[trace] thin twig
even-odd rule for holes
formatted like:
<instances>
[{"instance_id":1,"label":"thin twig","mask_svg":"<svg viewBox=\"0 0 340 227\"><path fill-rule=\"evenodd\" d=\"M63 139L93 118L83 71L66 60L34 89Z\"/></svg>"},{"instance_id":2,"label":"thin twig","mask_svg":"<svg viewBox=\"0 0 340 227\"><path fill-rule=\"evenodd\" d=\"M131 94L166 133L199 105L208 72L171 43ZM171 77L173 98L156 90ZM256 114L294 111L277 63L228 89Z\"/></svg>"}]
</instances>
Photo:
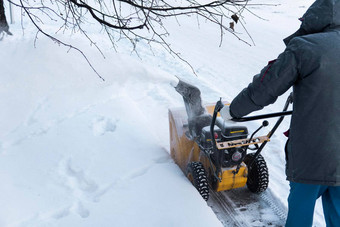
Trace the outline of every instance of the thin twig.
<instances>
[{"instance_id":1,"label":"thin twig","mask_svg":"<svg viewBox=\"0 0 340 227\"><path fill-rule=\"evenodd\" d=\"M61 44L65 46L75 50L79 52L85 59L89 65L92 69L102 81L106 81L105 80L96 70L92 65L90 61L89 61L87 57L80 49L69 44L65 43L58 39L43 31L36 23L29 12L29 10L24 7L22 0L20 0L21 5L22 5L24 10L28 16L31 21L38 30L40 32L51 39L52 40L59 44Z\"/></svg>"}]
</instances>

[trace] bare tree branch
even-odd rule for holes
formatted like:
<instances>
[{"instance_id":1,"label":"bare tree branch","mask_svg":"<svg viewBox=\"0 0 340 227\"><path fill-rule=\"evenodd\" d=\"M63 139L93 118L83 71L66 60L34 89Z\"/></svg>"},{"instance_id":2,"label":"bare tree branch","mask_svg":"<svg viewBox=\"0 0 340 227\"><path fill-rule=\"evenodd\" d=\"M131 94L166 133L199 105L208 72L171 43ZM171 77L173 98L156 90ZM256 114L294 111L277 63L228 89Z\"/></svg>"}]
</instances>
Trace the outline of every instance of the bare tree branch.
<instances>
[{"instance_id":1,"label":"bare tree branch","mask_svg":"<svg viewBox=\"0 0 340 227\"><path fill-rule=\"evenodd\" d=\"M138 42L144 41L152 47L153 44L158 44L162 46L172 55L187 63L195 73L193 67L175 51L167 40L169 33L163 21L168 18L173 18L180 22L181 17L195 16L213 24L219 28L220 32L220 46L222 43L225 32L229 32L243 42L249 45L251 45L235 32L234 27L230 22L237 23L243 12L250 5L247 0L200 0L185 0L96 0L92 1L86 0L39 0L6 0L16 6L22 8L29 19L39 32L51 39L55 42L75 50L82 54L90 66L101 79L104 80L93 67L83 52L79 49L62 41L55 36L44 29L44 20L48 19L59 24L59 28L56 33L60 32L71 31L74 33L79 32L85 36L100 52L103 55L96 43L88 34L86 25L100 24L115 49L119 40L128 39L132 46L132 50L138 54L136 48ZM4 0L0 0L0 34L1 32L1 4ZM242 24L251 41L252 39L250 35Z\"/></svg>"}]
</instances>

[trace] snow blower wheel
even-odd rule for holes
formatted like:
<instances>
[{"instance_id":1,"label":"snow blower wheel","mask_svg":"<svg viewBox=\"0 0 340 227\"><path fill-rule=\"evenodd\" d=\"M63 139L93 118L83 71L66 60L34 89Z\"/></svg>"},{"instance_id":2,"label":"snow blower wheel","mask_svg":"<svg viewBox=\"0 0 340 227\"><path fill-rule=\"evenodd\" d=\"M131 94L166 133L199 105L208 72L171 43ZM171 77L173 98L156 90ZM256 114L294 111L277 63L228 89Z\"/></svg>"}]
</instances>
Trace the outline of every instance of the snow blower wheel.
<instances>
[{"instance_id":1,"label":"snow blower wheel","mask_svg":"<svg viewBox=\"0 0 340 227\"><path fill-rule=\"evenodd\" d=\"M195 187L198 191L205 201L207 201L209 197L209 188L208 181L207 177L206 172L201 162L192 162L188 164L187 169L187 177Z\"/></svg>"},{"instance_id":2,"label":"snow blower wheel","mask_svg":"<svg viewBox=\"0 0 340 227\"><path fill-rule=\"evenodd\" d=\"M252 166L249 166L251 160L253 159L254 155L252 152L251 154L247 154L244 161L246 164L248 168L248 173L247 186L250 191L254 193L258 193L263 192L267 189L269 181L269 177L268 170L266 163L262 155L259 154L252 164Z\"/></svg>"}]
</instances>

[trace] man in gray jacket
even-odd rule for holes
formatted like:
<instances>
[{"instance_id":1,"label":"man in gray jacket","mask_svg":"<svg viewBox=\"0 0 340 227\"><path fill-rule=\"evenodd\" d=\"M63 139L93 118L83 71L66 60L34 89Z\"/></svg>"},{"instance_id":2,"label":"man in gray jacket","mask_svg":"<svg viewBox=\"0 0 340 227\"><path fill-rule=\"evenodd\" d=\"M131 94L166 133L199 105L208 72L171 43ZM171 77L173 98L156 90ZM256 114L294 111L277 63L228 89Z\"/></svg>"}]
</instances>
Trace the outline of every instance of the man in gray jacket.
<instances>
[{"instance_id":1,"label":"man in gray jacket","mask_svg":"<svg viewBox=\"0 0 340 227\"><path fill-rule=\"evenodd\" d=\"M286 172L291 188L288 200L289 209L286 226L312 226L315 202L317 198L322 197L325 219L328 226L340 226L340 0L316 0L307 11L300 20L302 23L297 32L285 39L286 49L280 54L276 60L270 62L253 80L232 102L230 107L224 107L221 111L222 117L226 120L241 117L275 102L278 96L286 92L289 88L293 86L293 111L290 128L289 141L287 145L287 161Z\"/></svg>"}]
</instances>

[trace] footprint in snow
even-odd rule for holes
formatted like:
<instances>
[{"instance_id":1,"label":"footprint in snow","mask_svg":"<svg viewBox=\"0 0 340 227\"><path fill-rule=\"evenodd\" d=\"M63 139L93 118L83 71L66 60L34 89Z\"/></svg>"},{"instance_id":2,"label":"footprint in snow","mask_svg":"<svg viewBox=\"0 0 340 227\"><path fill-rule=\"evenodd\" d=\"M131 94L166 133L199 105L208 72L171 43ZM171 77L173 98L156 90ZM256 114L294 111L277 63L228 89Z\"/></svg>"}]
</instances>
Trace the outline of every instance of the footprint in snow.
<instances>
[{"instance_id":1,"label":"footprint in snow","mask_svg":"<svg viewBox=\"0 0 340 227\"><path fill-rule=\"evenodd\" d=\"M91 193L97 190L98 187L96 183L90 179L87 178L82 170L80 170L73 168L70 161L69 161L65 167L65 172L68 178L68 183L70 187L76 190L78 190L84 193Z\"/></svg>"},{"instance_id":2,"label":"footprint in snow","mask_svg":"<svg viewBox=\"0 0 340 227\"><path fill-rule=\"evenodd\" d=\"M89 217L90 213L90 211L86 208L85 208L81 202L77 202L79 203L76 203L72 210L80 216L80 217L85 218Z\"/></svg>"},{"instance_id":3,"label":"footprint in snow","mask_svg":"<svg viewBox=\"0 0 340 227\"><path fill-rule=\"evenodd\" d=\"M104 117L99 117L95 119L94 119L92 123L92 127L93 133L95 136L101 136L105 134L105 133L114 132L116 129L117 120Z\"/></svg>"},{"instance_id":4,"label":"footprint in snow","mask_svg":"<svg viewBox=\"0 0 340 227\"><path fill-rule=\"evenodd\" d=\"M52 217L59 219L63 218L73 213L78 215L82 218L86 218L90 216L90 211L85 205L86 203L90 202L98 202L99 198L102 193L102 190L96 182L87 176L83 169L78 167L73 164L71 159L65 159L60 162L59 173L63 180L63 183L67 190L71 192L71 201L70 205L62 209L55 212Z\"/></svg>"}]
</instances>

